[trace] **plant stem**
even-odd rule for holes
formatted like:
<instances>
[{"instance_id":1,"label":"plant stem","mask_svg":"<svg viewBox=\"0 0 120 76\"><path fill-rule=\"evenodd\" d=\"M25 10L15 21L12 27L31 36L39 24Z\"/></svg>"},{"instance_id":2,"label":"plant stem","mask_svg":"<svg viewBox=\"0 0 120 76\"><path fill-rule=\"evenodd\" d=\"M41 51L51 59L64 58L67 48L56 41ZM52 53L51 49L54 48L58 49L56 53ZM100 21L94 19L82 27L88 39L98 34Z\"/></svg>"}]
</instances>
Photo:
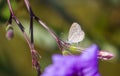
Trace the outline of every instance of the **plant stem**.
<instances>
[{"instance_id":1,"label":"plant stem","mask_svg":"<svg viewBox=\"0 0 120 76\"><path fill-rule=\"evenodd\" d=\"M38 23L42 25L42 27L44 27L53 37L57 43L60 50L63 50L62 43L66 43L60 39L55 33L52 29L51 29L41 20L34 14L31 8L30 4L28 0L24 0L25 3L28 11L30 15L30 17L35 19Z\"/></svg>"},{"instance_id":2,"label":"plant stem","mask_svg":"<svg viewBox=\"0 0 120 76\"><path fill-rule=\"evenodd\" d=\"M23 35L29 46L32 56L32 61L35 61L32 63L37 70L39 76L41 75L40 66L37 58L38 54L36 50L35 51L34 46L33 41L34 43L33 39L34 41L33 36L33 19L31 16L30 21L31 35L31 43L30 40L25 31L24 32L24 27L23 26L15 15L12 9L12 7L10 3L10 0L7 0L8 5L9 7L10 13L10 17L8 22L11 23L12 23L12 20L13 18L20 29L23 34Z\"/></svg>"},{"instance_id":3,"label":"plant stem","mask_svg":"<svg viewBox=\"0 0 120 76\"><path fill-rule=\"evenodd\" d=\"M33 33L34 33L33 28L33 18L34 16L32 11L28 0L24 0L26 6L28 11L29 11L30 17L30 28L31 40L31 44L35 45L34 44L34 40ZM34 46L33 45L33 47L34 47Z\"/></svg>"}]
</instances>

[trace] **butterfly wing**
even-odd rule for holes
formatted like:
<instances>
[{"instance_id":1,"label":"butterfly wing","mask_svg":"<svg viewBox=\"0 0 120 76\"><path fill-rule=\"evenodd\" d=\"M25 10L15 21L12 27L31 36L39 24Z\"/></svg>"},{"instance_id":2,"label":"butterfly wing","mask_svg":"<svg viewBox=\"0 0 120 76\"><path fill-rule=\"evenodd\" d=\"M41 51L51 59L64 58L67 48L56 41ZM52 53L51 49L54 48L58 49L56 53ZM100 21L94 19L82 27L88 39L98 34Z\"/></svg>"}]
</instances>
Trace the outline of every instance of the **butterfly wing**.
<instances>
[{"instance_id":1,"label":"butterfly wing","mask_svg":"<svg viewBox=\"0 0 120 76\"><path fill-rule=\"evenodd\" d=\"M85 35L85 34L78 23L73 23L71 27L70 28L68 38L68 42L71 43L77 43L83 40Z\"/></svg>"}]
</instances>

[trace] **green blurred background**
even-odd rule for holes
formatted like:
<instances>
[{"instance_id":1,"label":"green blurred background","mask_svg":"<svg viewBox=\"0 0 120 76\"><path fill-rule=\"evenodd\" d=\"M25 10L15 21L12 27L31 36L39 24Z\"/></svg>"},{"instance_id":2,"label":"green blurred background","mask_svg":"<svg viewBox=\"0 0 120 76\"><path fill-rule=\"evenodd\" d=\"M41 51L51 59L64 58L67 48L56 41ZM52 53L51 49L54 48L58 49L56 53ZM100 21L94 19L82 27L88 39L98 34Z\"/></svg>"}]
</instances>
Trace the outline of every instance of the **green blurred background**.
<instances>
[{"instance_id":1,"label":"green blurred background","mask_svg":"<svg viewBox=\"0 0 120 76\"><path fill-rule=\"evenodd\" d=\"M102 76L120 76L120 24L120 0L30 0L30 3L33 10L36 15L40 18L51 28L56 32L59 37L65 41L67 41L68 32L70 27L73 22L78 22L86 34L86 38L79 44L83 47L86 47L93 43L95 43L99 45L102 50L106 50L111 52L115 54L115 58L111 60L107 61L104 61L100 60L99 63L99 68L101 75ZM13 23L15 37L10 41L5 38L7 21L8 19L10 14L6 0L0 0L0 76L37 76L36 72L32 67L31 60L31 56L28 45L27 44L21 32L15 23L14 21ZM45 66L46 66L51 63L51 55L60 53L61 54L60 50L59 50L55 41L50 34L35 21L34 22L34 29L35 47L36 49L42 57L40 60L41 67L43 72ZM24 26L26 31L29 36L29 14L27 10L23 0L11 0L11 3L14 10L15 15L16 15Z\"/></svg>"}]
</instances>

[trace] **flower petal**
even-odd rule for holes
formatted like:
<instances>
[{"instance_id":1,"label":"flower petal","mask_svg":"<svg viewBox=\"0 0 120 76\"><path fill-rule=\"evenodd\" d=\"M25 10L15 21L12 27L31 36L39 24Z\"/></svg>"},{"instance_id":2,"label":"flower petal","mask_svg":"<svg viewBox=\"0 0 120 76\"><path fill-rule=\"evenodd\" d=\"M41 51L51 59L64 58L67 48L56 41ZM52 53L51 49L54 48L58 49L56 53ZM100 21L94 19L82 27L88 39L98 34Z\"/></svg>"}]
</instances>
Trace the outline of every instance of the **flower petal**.
<instances>
[{"instance_id":1,"label":"flower petal","mask_svg":"<svg viewBox=\"0 0 120 76\"><path fill-rule=\"evenodd\" d=\"M98 50L97 44L96 46L95 44L91 46L84 51L81 55L77 56L67 56L55 55L52 57L53 61L53 64L47 67L42 75L43 76L49 76L47 75L52 76L100 76L99 72L98 71L98 62L97 58Z\"/></svg>"}]
</instances>

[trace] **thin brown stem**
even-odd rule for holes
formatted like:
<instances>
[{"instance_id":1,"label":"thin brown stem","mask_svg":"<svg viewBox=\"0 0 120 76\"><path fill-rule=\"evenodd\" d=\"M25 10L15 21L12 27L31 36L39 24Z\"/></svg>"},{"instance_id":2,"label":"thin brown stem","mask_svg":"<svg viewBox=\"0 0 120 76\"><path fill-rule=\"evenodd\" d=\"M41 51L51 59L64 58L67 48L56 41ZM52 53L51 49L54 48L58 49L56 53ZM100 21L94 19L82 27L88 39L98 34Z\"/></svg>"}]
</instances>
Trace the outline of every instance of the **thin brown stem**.
<instances>
[{"instance_id":1,"label":"thin brown stem","mask_svg":"<svg viewBox=\"0 0 120 76\"><path fill-rule=\"evenodd\" d=\"M45 23L36 16L34 16L36 21L40 24L50 33L57 43L60 50L62 51L63 50L62 43L63 42L65 41L63 41L56 35L54 31L49 28Z\"/></svg>"},{"instance_id":2,"label":"thin brown stem","mask_svg":"<svg viewBox=\"0 0 120 76\"><path fill-rule=\"evenodd\" d=\"M34 16L32 11L28 0L24 0L25 4L30 15L30 28L31 40L31 45L32 43L34 48L34 38L33 33L34 35L33 26L33 18Z\"/></svg>"},{"instance_id":3,"label":"thin brown stem","mask_svg":"<svg viewBox=\"0 0 120 76\"><path fill-rule=\"evenodd\" d=\"M30 17L34 18L37 22L43 26L53 37L56 41L58 45L58 46L60 49L61 51L63 49L62 44L63 43L64 43L54 32L53 30L48 27L45 23L36 16L35 15L32 10L30 4L28 0L24 0L25 3L28 11L30 13Z\"/></svg>"},{"instance_id":4,"label":"thin brown stem","mask_svg":"<svg viewBox=\"0 0 120 76\"><path fill-rule=\"evenodd\" d=\"M34 48L34 36L33 33L34 35L33 26L33 21L34 15L32 11L28 0L24 0L25 4L30 15L30 28L31 40L32 48ZM38 74L38 76L40 76L41 75L40 66L39 62L37 57L39 57L37 51L33 49L32 51L31 49L32 61L33 67L35 68Z\"/></svg>"},{"instance_id":5,"label":"thin brown stem","mask_svg":"<svg viewBox=\"0 0 120 76\"><path fill-rule=\"evenodd\" d=\"M22 32L24 37L28 44L29 45L32 56L32 60L33 62L34 60L33 65L36 69L38 73L39 76L41 75L40 67L38 59L37 60L38 55L37 51L34 49L33 38L33 18L31 15L30 21L31 35L31 43L30 40L25 31L24 32L24 27L23 26L15 15L12 9L12 7L10 3L10 0L7 0L8 5L10 10L10 14L9 23L12 23L12 19L14 19L16 23L19 27Z\"/></svg>"},{"instance_id":6,"label":"thin brown stem","mask_svg":"<svg viewBox=\"0 0 120 76\"><path fill-rule=\"evenodd\" d=\"M33 48L30 46L32 46L30 42L29 38L24 30L24 28L18 19L15 15L12 9L12 7L10 3L10 0L7 0L7 1L11 15L10 16L11 21L12 19L13 18L18 26L22 32L24 37L28 44L30 48L31 49ZM10 20L9 19L9 21L10 21Z\"/></svg>"}]
</instances>

